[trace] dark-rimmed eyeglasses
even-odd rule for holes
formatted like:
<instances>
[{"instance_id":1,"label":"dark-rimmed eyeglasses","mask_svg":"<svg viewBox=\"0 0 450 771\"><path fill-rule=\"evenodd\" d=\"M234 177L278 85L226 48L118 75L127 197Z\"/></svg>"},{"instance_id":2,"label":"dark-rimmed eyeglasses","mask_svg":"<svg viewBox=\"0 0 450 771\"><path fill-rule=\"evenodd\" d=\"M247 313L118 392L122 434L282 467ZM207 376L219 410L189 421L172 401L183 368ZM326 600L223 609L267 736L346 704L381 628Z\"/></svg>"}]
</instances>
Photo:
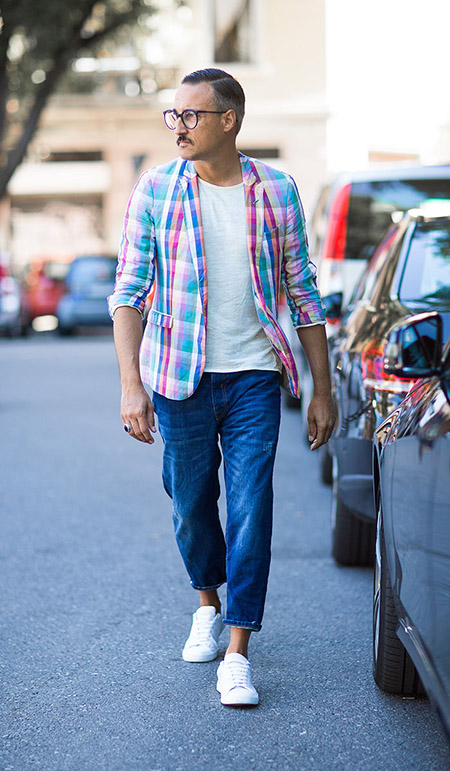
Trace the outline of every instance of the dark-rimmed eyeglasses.
<instances>
[{"instance_id":1,"label":"dark-rimmed eyeglasses","mask_svg":"<svg viewBox=\"0 0 450 771\"><path fill-rule=\"evenodd\" d=\"M176 127L176 123L180 117L185 127L189 130L195 129L198 124L198 117L200 113L221 114L227 111L196 110L192 109L187 109L179 113L175 109L164 110L164 120L167 127L173 131Z\"/></svg>"}]
</instances>

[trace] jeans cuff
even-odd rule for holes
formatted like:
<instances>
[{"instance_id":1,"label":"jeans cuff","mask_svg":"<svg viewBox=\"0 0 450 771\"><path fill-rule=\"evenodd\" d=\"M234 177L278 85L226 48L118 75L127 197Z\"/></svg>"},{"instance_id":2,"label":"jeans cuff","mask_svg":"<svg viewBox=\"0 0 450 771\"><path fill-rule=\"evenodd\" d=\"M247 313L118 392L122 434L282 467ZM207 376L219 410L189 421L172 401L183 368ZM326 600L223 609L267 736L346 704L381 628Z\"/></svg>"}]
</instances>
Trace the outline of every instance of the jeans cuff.
<instances>
[{"instance_id":1,"label":"jeans cuff","mask_svg":"<svg viewBox=\"0 0 450 771\"><path fill-rule=\"evenodd\" d=\"M231 626L238 628L246 629L257 632L261 629L262 625L255 622L242 622L235 620L223 619L223 624Z\"/></svg>"},{"instance_id":2,"label":"jeans cuff","mask_svg":"<svg viewBox=\"0 0 450 771\"><path fill-rule=\"evenodd\" d=\"M202 586L194 584L191 580L191 585L195 590L204 591L217 589L225 583L225 581L219 583L214 585L208 586Z\"/></svg>"}]
</instances>

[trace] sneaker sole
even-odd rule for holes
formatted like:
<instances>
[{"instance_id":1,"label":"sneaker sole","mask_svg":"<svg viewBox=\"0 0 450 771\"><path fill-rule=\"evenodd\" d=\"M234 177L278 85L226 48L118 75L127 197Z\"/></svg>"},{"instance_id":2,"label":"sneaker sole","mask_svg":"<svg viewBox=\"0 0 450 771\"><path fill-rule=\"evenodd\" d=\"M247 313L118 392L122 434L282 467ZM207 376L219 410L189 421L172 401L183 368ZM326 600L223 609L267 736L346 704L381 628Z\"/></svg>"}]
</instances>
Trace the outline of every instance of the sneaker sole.
<instances>
[{"instance_id":1,"label":"sneaker sole","mask_svg":"<svg viewBox=\"0 0 450 771\"><path fill-rule=\"evenodd\" d=\"M190 653L183 650L182 655L183 660L190 663L203 663L210 662L216 660L218 653L218 651L210 653L204 653L196 652Z\"/></svg>"},{"instance_id":2,"label":"sneaker sole","mask_svg":"<svg viewBox=\"0 0 450 771\"><path fill-rule=\"evenodd\" d=\"M237 707L248 706L257 706L259 703L259 697L249 694L248 696L244 696L240 699L233 698L229 697L223 697L222 695L220 700L222 705L227 706L233 706Z\"/></svg>"},{"instance_id":3,"label":"sneaker sole","mask_svg":"<svg viewBox=\"0 0 450 771\"><path fill-rule=\"evenodd\" d=\"M220 688L218 683L217 687L217 691L221 694L220 700L223 705L228 706L255 706L259 704L259 694L253 695L247 691L243 691L239 694L234 693L233 695L222 695Z\"/></svg>"}]
</instances>

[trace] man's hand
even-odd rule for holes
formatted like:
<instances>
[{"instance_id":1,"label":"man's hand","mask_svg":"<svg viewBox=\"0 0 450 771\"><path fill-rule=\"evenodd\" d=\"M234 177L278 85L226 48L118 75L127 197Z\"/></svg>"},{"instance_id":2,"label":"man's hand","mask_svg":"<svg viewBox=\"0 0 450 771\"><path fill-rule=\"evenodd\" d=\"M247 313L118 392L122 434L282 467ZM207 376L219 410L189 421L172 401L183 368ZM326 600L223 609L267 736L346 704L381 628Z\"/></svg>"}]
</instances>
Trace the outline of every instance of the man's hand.
<instances>
[{"instance_id":1,"label":"man's hand","mask_svg":"<svg viewBox=\"0 0 450 771\"><path fill-rule=\"evenodd\" d=\"M156 432L154 413L154 406L147 393L142 383L139 370L139 352L142 335L142 320L138 311L135 307L119 306L114 313L114 338L121 378L122 387L121 416L123 424L131 426L130 436L144 443L153 444L154 440L151 434Z\"/></svg>"},{"instance_id":2,"label":"man's hand","mask_svg":"<svg viewBox=\"0 0 450 771\"><path fill-rule=\"evenodd\" d=\"M335 414L331 394L330 375L329 370L327 340L324 325L314 325L310 326L297 328L297 333L307 357L310 367L314 385L313 397L309 406L307 415L308 423L308 431L311 450L315 450L327 443L332 433L335 422Z\"/></svg>"},{"instance_id":3,"label":"man's hand","mask_svg":"<svg viewBox=\"0 0 450 771\"><path fill-rule=\"evenodd\" d=\"M335 413L330 393L325 395L313 395L309 406L307 415L308 425L308 438L310 442L310 449L315 450L327 443L332 433L335 422Z\"/></svg>"},{"instance_id":4,"label":"man's hand","mask_svg":"<svg viewBox=\"0 0 450 771\"><path fill-rule=\"evenodd\" d=\"M141 386L123 389L121 403L121 416L123 424L128 424L132 427L129 435L141 442L153 444L154 440L151 434L156 432L154 413L154 406L145 389Z\"/></svg>"}]
</instances>

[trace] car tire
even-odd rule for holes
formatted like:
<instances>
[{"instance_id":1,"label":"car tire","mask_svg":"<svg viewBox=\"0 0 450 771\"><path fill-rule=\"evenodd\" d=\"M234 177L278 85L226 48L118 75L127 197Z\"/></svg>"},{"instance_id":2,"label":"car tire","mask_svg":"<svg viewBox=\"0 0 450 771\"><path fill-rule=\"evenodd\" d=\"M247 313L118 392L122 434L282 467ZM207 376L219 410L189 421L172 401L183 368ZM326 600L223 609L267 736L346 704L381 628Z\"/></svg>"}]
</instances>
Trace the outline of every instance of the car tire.
<instances>
[{"instance_id":1,"label":"car tire","mask_svg":"<svg viewBox=\"0 0 450 771\"><path fill-rule=\"evenodd\" d=\"M21 334L21 326L20 319L16 319L7 329L7 336L12 339L20 338Z\"/></svg>"},{"instance_id":2,"label":"car tire","mask_svg":"<svg viewBox=\"0 0 450 771\"><path fill-rule=\"evenodd\" d=\"M374 570L373 612L373 675L376 683L382 690L390 693L408 696L425 696L425 691L419 675L411 658L396 633L398 625L398 616L396 611L390 577L385 545L381 506L379 506L376 540L376 556Z\"/></svg>"},{"instance_id":3,"label":"car tire","mask_svg":"<svg viewBox=\"0 0 450 771\"><path fill-rule=\"evenodd\" d=\"M320 477L322 482L326 485L331 486L333 482L333 473L332 468L333 462L332 455L329 450L327 445L324 446L319 449L320 455Z\"/></svg>"},{"instance_id":4,"label":"car tire","mask_svg":"<svg viewBox=\"0 0 450 771\"><path fill-rule=\"evenodd\" d=\"M68 336L72 336L74 333L74 327L71 327L58 325L58 326L57 330L59 335L64 337Z\"/></svg>"},{"instance_id":5,"label":"car tire","mask_svg":"<svg viewBox=\"0 0 450 771\"><path fill-rule=\"evenodd\" d=\"M332 555L337 563L344 566L369 566L374 564L376 527L375 523L363 520L356 516L342 501L339 494L339 482L336 456L332 456L333 481L332 522Z\"/></svg>"}]
</instances>

